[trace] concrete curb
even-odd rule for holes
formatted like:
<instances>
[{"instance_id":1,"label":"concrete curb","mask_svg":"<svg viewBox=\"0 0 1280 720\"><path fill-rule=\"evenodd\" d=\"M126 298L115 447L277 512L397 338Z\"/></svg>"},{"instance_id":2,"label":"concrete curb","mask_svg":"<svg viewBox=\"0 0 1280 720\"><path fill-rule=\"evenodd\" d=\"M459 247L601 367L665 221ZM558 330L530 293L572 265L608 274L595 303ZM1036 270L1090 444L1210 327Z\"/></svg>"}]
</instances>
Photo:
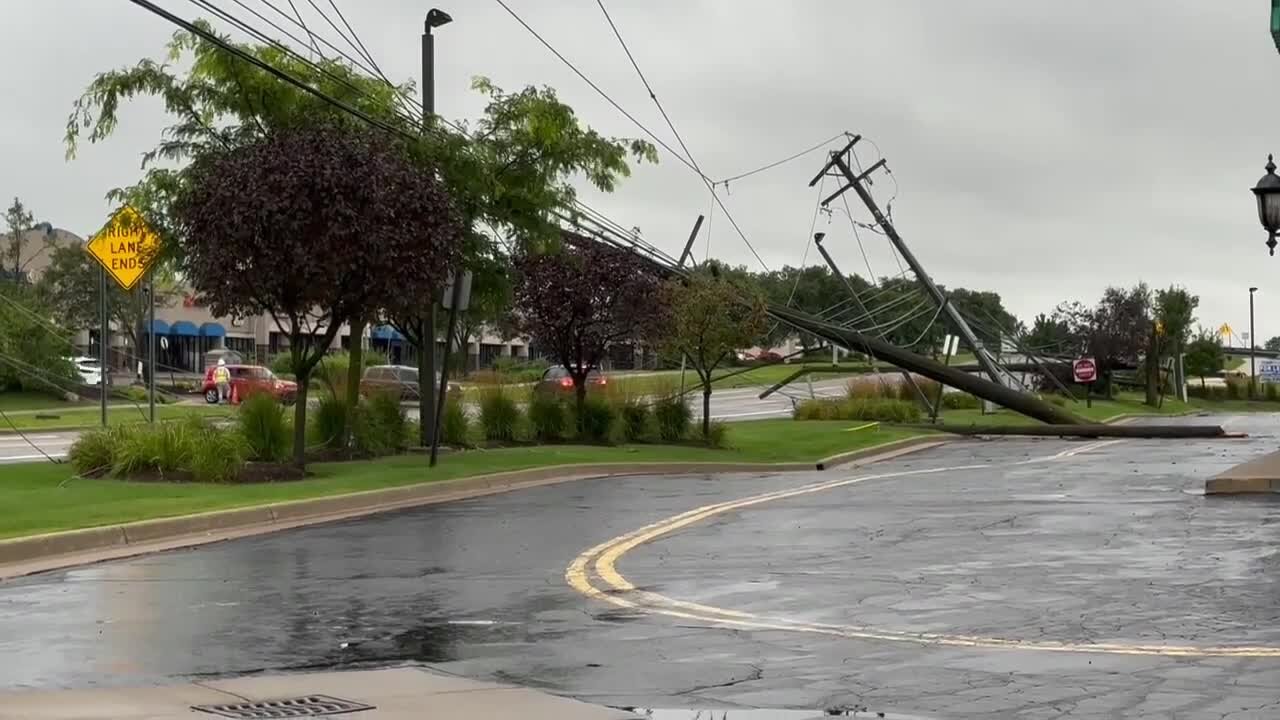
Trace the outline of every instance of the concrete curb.
<instances>
[{"instance_id":1,"label":"concrete curb","mask_svg":"<svg viewBox=\"0 0 1280 720\"><path fill-rule=\"evenodd\" d=\"M783 463L681 462L581 464L543 467L257 506L0 540L0 580L51 570L366 516L386 512L583 479L643 475L755 472L790 472L822 470L853 463L868 464L951 442L928 434L827 457L815 463Z\"/></svg>"}]
</instances>

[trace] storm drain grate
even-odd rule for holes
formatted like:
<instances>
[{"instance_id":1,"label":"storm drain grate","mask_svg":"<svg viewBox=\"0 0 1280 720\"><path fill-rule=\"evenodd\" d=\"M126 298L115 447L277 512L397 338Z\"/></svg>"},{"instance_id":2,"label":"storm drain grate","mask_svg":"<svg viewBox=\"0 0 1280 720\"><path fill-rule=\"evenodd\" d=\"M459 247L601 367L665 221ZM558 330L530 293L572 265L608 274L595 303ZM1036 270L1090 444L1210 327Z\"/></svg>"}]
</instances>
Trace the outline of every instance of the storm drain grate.
<instances>
[{"instance_id":1,"label":"storm drain grate","mask_svg":"<svg viewBox=\"0 0 1280 720\"><path fill-rule=\"evenodd\" d=\"M192 706L192 709L223 717L244 720L266 720L284 718L301 718L336 715L371 710L374 706L324 695L310 695L298 697L251 702Z\"/></svg>"}]
</instances>

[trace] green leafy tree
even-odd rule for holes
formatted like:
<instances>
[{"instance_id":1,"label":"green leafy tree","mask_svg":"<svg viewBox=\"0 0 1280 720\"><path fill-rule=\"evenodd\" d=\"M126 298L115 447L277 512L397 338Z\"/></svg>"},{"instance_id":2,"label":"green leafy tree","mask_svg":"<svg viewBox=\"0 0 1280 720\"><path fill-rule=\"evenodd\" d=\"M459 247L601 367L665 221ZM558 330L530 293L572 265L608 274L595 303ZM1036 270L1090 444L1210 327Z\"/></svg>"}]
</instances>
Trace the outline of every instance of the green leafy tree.
<instances>
[{"instance_id":1,"label":"green leafy tree","mask_svg":"<svg viewBox=\"0 0 1280 720\"><path fill-rule=\"evenodd\" d=\"M656 150L648 142L606 137L583 125L551 88L530 87L509 93L480 77L472 84L487 100L481 120L457 133L432 117L425 132L407 113L405 97L415 91L412 82L395 85L364 75L345 63L320 57L307 62L270 45L232 43L237 47L392 128L416 137L410 156L442 179L468 231L537 248L557 244L560 223L577 197L572 180L584 178L599 190L610 191L630 172L628 160L656 161ZM345 113L185 31L174 34L164 61L149 59L98 75L75 104L66 126L67 155L73 156L82 141L104 141L117 129L120 104L139 95L158 98L175 122L164 130L160 144L143 156L144 178L134 185L111 192L112 201L132 203L163 238L172 233L171 206L188 180L182 164L198 152L225 149L302 121L347 120ZM422 396L423 439L432 422L438 292L416 307L367 308L353 316L352 337L360 337L364 324L378 314L386 317L419 348L421 377L427 379ZM351 373L358 378L361 365L360 343L352 343ZM170 252L181 253L182 243L169 243ZM357 383L349 383L348 393L356 393Z\"/></svg>"},{"instance_id":2,"label":"green leafy tree","mask_svg":"<svg viewBox=\"0 0 1280 720\"><path fill-rule=\"evenodd\" d=\"M1275 352L1280 352L1280 336L1276 336L1267 340L1264 347L1267 350Z\"/></svg>"},{"instance_id":3,"label":"green leafy tree","mask_svg":"<svg viewBox=\"0 0 1280 720\"><path fill-rule=\"evenodd\" d=\"M51 254L50 264L41 276L36 288L43 303L53 314L70 327L82 329L96 327L99 323L99 265L79 245L56 248ZM108 316L127 340L136 360L146 357L142 351L149 312L148 299L144 282L127 291L109 278L107 285L107 306ZM171 270L163 264L152 270L158 308L170 307L181 293Z\"/></svg>"},{"instance_id":4,"label":"green leafy tree","mask_svg":"<svg viewBox=\"0 0 1280 720\"><path fill-rule=\"evenodd\" d=\"M1182 353L1195 320L1195 311L1199 303L1199 297L1192 295L1184 288L1176 285L1156 291L1145 363L1146 374L1145 403L1155 407L1159 402L1159 369L1163 358L1171 356L1176 357Z\"/></svg>"},{"instance_id":5,"label":"green leafy tree","mask_svg":"<svg viewBox=\"0 0 1280 720\"><path fill-rule=\"evenodd\" d=\"M294 433L294 462L305 463L307 394L312 374L342 326L371 308L429 303L432 294L460 259L462 228L450 197L434 176L406 158L406 149L379 131L327 123L279 131L228 149L211 148L197 155L189 171L189 181L174 207L183 242L181 271L215 314L241 316L268 313L288 332L292 371L298 383Z\"/></svg>"},{"instance_id":6,"label":"green leafy tree","mask_svg":"<svg viewBox=\"0 0 1280 720\"><path fill-rule=\"evenodd\" d=\"M466 268L472 272L471 296L467 311L459 313L455 336L458 346L464 354L470 342L486 330L507 339L514 334L510 319L512 291L511 275L512 269L510 260L498 245L481 236L477 239L487 247L469 254L465 263ZM479 357L475 369L479 370Z\"/></svg>"},{"instance_id":7,"label":"green leafy tree","mask_svg":"<svg viewBox=\"0 0 1280 720\"><path fill-rule=\"evenodd\" d=\"M1072 345L1072 339L1068 323L1057 313L1051 316L1041 313L1036 316L1026 340L1029 349L1037 353L1055 354L1069 352Z\"/></svg>"},{"instance_id":8,"label":"green leafy tree","mask_svg":"<svg viewBox=\"0 0 1280 720\"><path fill-rule=\"evenodd\" d=\"M71 352L70 333L51 319L57 315L41 304L35 289L29 285L13 283L0 283L0 352L0 390L22 390L46 392L59 396L68 392L80 381L67 357Z\"/></svg>"},{"instance_id":9,"label":"green leafy tree","mask_svg":"<svg viewBox=\"0 0 1280 720\"><path fill-rule=\"evenodd\" d=\"M1217 335L1211 331L1203 330L1186 345L1184 363L1186 373L1200 378L1202 387L1205 387L1205 377L1214 376L1223 368L1225 360L1225 353Z\"/></svg>"},{"instance_id":10,"label":"green leafy tree","mask_svg":"<svg viewBox=\"0 0 1280 720\"><path fill-rule=\"evenodd\" d=\"M669 314L661 342L668 352L686 358L690 367L697 373L702 385L702 430L704 439L710 439L710 406L713 374L720 365L736 351L754 344L765 330L768 319L764 296L707 272L699 272L688 277L669 280L664 284L661 302L665 305Z\"/></svg>"},{"instance_id":11,"label":"green leafy tree","mask_svg":"<svg viewBox=\"0 0 1280 720\"><path fill-rule=\"evenodd\" d=\"M1152 326L1151 313L1151 292L1144 282L1130 288L1108 287L1095 307L1089 308L1079 303L1066 303L1059 305L1057 312L1068 326L1079 352L1093 356L1106 383L1106 393L1109 398L1113 391L1111 376L1118 365L1136 366L1145 351L1149 332Z\"/></svg>"}]
</instances>

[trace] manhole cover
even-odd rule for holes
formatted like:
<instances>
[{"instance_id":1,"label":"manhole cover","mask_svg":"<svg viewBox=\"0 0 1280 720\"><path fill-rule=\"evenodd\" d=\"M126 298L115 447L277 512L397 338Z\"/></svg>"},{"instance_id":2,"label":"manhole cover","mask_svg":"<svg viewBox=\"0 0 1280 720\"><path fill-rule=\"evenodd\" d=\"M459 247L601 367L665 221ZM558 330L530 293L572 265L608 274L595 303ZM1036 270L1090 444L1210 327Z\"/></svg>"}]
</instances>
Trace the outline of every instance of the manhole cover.
<instances>
[{"instance_id":1,"label":"manhole cover","mask_svg":"<svg viewBox=\"0 0 1280 720\"><path fill-rule=\"evenodd\" d=\"M255 720L285 718L300 718L335 715L374 709L374 706L324 695L310 695L308 696L238 703L192 706L192 709L223 717L245 720Z\"/></svg>"}]
</instances>

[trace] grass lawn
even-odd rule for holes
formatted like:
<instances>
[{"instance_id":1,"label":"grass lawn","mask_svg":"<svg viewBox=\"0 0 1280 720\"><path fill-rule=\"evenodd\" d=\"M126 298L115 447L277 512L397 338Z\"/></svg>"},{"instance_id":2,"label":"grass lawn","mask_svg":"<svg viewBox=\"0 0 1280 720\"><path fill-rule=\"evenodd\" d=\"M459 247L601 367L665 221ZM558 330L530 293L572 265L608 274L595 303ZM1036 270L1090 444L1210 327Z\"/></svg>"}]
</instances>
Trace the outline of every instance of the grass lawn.
<instances>
[{"instance_id":1,"label":"grass lawn","mask_svg":"<svg viewBox=\"0 0 1280 720\"><path fill-rule=\"evenodd\" d=\"M36 464L6 465L0 472L0 506L11 510L0 514L0 538L11 537L368 490L542 466L578 463L689 461L766 463L812 461L838 453L920 435L920 431L897 428L874 428L849 432L861 422L798 422L787 419L735 423L729 426L729 449L714 450L691 446L638 445L610 447L542 446L444 454L435 470L427 468L425 456L408 455L367 462L313 464L314 477L299 482L253 485L224 485L133 483L107 479L76 479L68 465Z\"/></svg>"},{"instance_id":2,"label":"grass lawn","mask_svg":"<svg viewBox=\"0 0 1280 720\"><path fill-rule=\"evenodd\" d=\"M86 405L85 401L69 402L47 393L26 391L5 391L0 393L0 409L7 412L16 411L75 408Z\"/></svg>"},{"instance_id":3,"label":"grass lawn","mask_svg":"<svg viewBox=\"0 0 1280 720\"><path fill-rule=\"evenodd\" d=\"M22 431L37 430L90 428L100 426L100 409L96 404L85 407L64 404L63 408L49 410L39 416L31 414L16 414L8 416L9 422L0 421L0 432L13 429L15 425ZM233 414L229 406L194 405L157 405L156 415L158 420L170 420L179 419L193 413L212 416ZM108 423L115 424L147 421L148 405L144 402L137 405L113 405L108 407Z\"/></svg>"}]
</instances>

